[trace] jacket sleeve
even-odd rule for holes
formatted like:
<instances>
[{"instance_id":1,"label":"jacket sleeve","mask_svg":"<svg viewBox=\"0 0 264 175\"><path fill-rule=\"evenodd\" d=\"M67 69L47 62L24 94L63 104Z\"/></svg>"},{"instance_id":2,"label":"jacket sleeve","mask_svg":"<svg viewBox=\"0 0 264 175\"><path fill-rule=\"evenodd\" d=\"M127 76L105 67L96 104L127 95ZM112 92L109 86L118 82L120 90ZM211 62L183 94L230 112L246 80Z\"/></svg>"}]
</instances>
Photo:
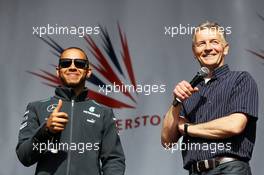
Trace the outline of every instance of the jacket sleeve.
<instances>
[{"instance_id":1,"label":"jacket sleeve","mask_svg":"<svg viewBox=\"0 0 264 175\"><path fill-rule=\"evenodd\" d=\"M110 109L106 111L104 118L104 128L102 141L101 148L101 152L100 156L102 164L102 170L104 175L123 175L125 171L125 158L123 150L120 139L117 132L117 128L116 128L114 119L115 119L112 109L111 111Z\"/></svg>"},{"instance_id":2,"label":"jacket sleeve","mask_svg":"<svg viewBox=\"0 0 264 175\"><path fill-rule=\"evenodd\" d=\"M45 147L46 149L47 144L45 144L48 140L52 138L52 136L45 128L46 121L40 125L36 111L36 108L30 102L27 107L26 111L24 115L23 120L20 127L18 139L18 143L16 147L16 153L21 163L25 166L30 166L37 162L39 157L45 152Z\"/></svg>"}]
</instances>

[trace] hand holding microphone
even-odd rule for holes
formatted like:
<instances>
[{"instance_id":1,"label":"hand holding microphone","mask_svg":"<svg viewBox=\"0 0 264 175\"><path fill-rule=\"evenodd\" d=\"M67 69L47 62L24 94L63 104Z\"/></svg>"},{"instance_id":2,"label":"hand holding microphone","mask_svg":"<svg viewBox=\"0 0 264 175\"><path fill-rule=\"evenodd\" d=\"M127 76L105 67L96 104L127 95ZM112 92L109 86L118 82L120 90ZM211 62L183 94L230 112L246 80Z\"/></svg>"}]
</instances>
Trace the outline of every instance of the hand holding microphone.
<instances>
[{"instance_id":1,"label":"hand holding microphone","mask_svg":"<svg viewBox=\"0 0 264 175\"><path fill-rule=\"evenodd\" d=\"M57 106L53 111L49 117L47 121L46 126L50 132L55 133L57 133L63 131L65 129L66 125L68 122L68 114L64 112L60 112L60 111L62 107L62 103L63 103L61 99L60 99Z\"/></svg>"},{"instance_id":2,"label":"hand holding microphone","mask_svg":"<svg viewBox=\"0 0 264 175\"><path fill-rule=\"evenodd\" d=\"M204 79L209 73L209 69L205 67L202 67L198 73L196 75L191 81L190 83L184 80L177 84L173 92L175 96L173 103L173 107L174 105L175 107L182 102L187 99L194 93L198 91L198 88L196 87L200 82L204 80Z\"/></svg>"}]
</instances>

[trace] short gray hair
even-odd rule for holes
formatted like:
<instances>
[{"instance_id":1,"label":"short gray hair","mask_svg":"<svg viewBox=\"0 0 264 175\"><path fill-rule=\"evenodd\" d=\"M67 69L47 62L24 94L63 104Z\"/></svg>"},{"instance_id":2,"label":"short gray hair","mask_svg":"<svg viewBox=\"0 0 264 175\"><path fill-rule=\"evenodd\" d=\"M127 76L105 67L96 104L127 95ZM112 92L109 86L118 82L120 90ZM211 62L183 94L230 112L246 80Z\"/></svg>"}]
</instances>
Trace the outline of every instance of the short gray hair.
<instances>
[{"instance_id":1,"label":"short gray hair","mask_svg":"<svg viewBox=\"0 0 264 175\"><path fill-rule=\"evenodd\" d=\"M193 45L195 41L195 39L196 33L206 29L208 29L213 30L211 29L218 31L220 33L223 40L223 41L227 43L226 37L226 33L224 29L225 28L221 26L217 23L215 22L205 21L207 22L204 22L200 24L196 27L195 26L195 31L193 32L192 39Z\"/></svg>"}]
</instances>

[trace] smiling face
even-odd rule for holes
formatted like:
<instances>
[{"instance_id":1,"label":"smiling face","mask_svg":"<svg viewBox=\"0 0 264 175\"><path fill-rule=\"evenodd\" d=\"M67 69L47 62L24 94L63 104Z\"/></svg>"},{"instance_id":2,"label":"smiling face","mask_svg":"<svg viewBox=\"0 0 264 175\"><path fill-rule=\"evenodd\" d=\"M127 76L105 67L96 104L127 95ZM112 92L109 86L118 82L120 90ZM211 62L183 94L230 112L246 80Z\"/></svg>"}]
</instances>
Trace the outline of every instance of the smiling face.
<instances>
[{"instance_id":1,"label":"smiling face","mask_svg":"<svg viewBox=\"0 0 264 175\"><path fill-rule=\"evenodd\" d=\"M227 42L226 42L222 33L215 29L207 28L197 32L195 35L193 43L193 52L196 58L199 62L201 66L205 66L211 70L213 70L224 65L224 56L228 54L229 46Z\"/></svg>"},{"instance_id":2,"label":"smiling face","mask_svg":"<svg viewBox=\"0 0 264 175\"><path fill-rule=\"evenodd\" d=\"M63 51L60 57L60 62L62 62L66 60L71 61L70 65L68 66L63 66L62 64L57 67L57 75L60 79L63 85L74 88L84 87L85 83L86 77L90 77L91 73L91 68L90 70L89 65L83 68L77 68L74 60L77 59L83 61L81 60L86 60L88 61L86 56L84 52L78 49L74 48L71 48L64 51Z\"/></svg>"}]
</instances>

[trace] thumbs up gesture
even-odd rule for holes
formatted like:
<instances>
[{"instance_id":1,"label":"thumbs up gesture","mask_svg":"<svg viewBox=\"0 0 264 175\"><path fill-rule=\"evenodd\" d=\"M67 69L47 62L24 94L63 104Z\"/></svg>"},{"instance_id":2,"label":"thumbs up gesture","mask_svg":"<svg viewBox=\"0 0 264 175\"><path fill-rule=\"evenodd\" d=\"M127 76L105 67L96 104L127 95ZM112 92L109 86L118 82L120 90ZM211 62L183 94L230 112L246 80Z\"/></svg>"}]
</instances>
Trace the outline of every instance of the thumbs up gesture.
<instances>
[{"instance_id":1,"label":"thumbs up gesture","mask_svg":"<svg viewBox=\"0 0 264 175\"><path fill-rule=\"evenodd\" d=\"M60 99L57 106L50 115L47 121L46 126L50 132L55 133L56 133L60 132L64 130L66 125L68 122L68 114L64 112L60 112L63 103L61 99Z\"/></svg>"}]
</instances>

